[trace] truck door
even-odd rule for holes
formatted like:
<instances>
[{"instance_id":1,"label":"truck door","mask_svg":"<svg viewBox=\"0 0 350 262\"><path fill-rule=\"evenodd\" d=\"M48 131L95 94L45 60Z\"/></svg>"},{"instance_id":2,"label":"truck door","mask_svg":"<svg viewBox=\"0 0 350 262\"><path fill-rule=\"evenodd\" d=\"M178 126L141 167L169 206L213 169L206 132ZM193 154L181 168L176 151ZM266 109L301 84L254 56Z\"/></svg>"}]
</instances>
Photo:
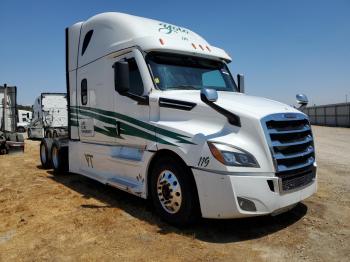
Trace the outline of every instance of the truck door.
<instances>
[{"instance_id":1,"label":"truck door","mask_svg":"<svg viewBox=\"0 0 350 262\"><path fill-rule=\"evenodd\" d=\"M115 112L117 119L116 130L117 128L116 143L123 146L125 151L129 151L129 157L131 158L135 157L137 160L141 155L139 154L155 141L155 131L153 127L148 124L150 119L150 109L148 104L140 103L129 97L121 95L115 90L115 100L114 104L115 108ZM118 57L116 61L127 61L129 66L129 78L130 88L129 92L139 96L146 95L148 91L145 84L145 79L149 77L146 63L145 63L141 54L138 50L136 50L125 55Z\"/></svg>"}]
</instances>

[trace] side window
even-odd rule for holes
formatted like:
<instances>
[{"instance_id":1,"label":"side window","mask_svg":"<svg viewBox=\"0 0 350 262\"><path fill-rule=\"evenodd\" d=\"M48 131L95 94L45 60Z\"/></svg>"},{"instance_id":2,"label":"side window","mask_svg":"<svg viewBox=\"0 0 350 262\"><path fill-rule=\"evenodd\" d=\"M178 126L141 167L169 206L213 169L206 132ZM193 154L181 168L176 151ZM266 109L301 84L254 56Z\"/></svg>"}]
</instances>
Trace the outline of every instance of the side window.
<instances>
[{"instance_id":1,"label":"side window","mask_svg":"<svg viewBox=\"0 0 350 262\"><path fill-rule=\"evenodd\" d=\"M81 101L82 105L86 105L88 100L87 93L87 80L85 79L84 78L81 82Z\"/></svg>"},{"instance_id":2,"label":"side window","mask_svg":"<svg viewBox=\"0 0 350 262\"><path fill-rule=\"evenodd\" d=\"M87 32L84 38L83 45L82 44L82 49L81 56L83 56L89 44L93 34L93 30L91 30Z\"/></svg>"},{"instance_id":3,"label":"side window","mask_svg":"<svg viewBox=\"0 0 350 262\"><path fill-rule=\"evenodd\" d=\"M205 73L202 74L202 80L203 86L214 87L221 87L225 88L226 86L225 82L219 70L215 70L213 71L209 71Z\"/></svg>"},{"instance_id":4,"label":"side window","mask_svg":"<svg viewBox=\"0 0 350 262\"><path fill-rule=\"evenodd\" d=\"M144 88L141 76L136 62L134 58L129 60L128 59L129 67L129 76L130 88L130 92L137 95L142 96L144 91Z\"/></svg>"}]
</instances>

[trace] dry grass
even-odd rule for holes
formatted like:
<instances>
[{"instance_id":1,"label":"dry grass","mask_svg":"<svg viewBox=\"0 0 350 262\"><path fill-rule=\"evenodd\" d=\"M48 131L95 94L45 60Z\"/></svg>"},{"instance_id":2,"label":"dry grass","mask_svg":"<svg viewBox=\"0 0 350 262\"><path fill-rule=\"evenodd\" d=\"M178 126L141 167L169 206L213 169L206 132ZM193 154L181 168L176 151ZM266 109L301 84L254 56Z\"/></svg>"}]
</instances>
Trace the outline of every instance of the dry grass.
<instances>
[{"instance_id":1,"label":"dry grass","mask_svg":"<svg viewBox=\"0 0 350 262\"><path fill-rule=\"evenodd\" d=\"M261 260L276 261L285 260L298 261L302 259L320 261L350 261L350 151L350 129L313 127L317 147L319 187L317 194L300 204L288 213L275 217L263 217L239 220L200 220L196 225L186 229L178 229L161 222L149 206L148 202L78 175L68 175L54 176L52 172L40 168L37 141L26 141L26 152L22 155L14 155L0 156L0 261L74 260L90 260L165 261L224 261Z\"/></svg>"}]
</instances>

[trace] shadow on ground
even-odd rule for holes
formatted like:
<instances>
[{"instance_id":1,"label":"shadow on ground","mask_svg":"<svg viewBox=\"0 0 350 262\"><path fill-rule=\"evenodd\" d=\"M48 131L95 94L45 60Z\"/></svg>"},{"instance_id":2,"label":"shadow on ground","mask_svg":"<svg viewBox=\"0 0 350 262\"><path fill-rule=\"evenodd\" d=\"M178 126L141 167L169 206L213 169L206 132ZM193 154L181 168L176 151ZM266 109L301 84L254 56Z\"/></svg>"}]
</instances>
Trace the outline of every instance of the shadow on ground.
<instances>
[{"instance_id":1,"label":"shadow on ground","mask_svg":"<svg viewBox=\"0 0 350 262\"><path fill-rule=\"evenodd\" d=\"M203 241L217 243L225 243L256 239L273 233L283 229L299 221L307 212L307 206L301 203L288 212L274 217L268 216L240 219L221 220L201 219L194 225L181 229L171 226L160 220L158 216L154 213L149 201L142 199L127 193L105 185L83 176L76 174L61 174L55 175L53 171L48 171L49 178L64 185L73 190L83 195L84 198L94 198L105 204L103 206L87 205L83 205L80 207L89 209L100 208L118 208L126 212L130 215L136 218L158 226L160 234L176 233L193 237Z\"/></svg>"}]
</instances>

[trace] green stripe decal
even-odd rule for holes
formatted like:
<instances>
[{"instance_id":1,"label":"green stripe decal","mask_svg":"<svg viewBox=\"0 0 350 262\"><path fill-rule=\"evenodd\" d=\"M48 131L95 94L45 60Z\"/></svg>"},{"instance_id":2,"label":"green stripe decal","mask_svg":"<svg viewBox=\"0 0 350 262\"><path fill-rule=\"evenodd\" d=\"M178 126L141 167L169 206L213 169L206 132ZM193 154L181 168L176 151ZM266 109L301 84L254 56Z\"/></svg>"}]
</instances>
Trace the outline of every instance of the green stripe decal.
<instances>
[{"instance_id":1,"label":"green stripe decal","mask_svg":"<svg viewBox=\"0 0 350 262\"><path fill-rule=\"evenodd\" d=\"M70 107L71 113L75 116L80 114L84 116L91 117L100 121L104 123L109 124L116 126L117 122L116 118L125 121L120 123L121 127L122 134L139 137L149 140L153 141L157 141L163 144L175 145L174 144L155 136L156 133L176 140L176 142L187 144L195 144L185 139L190 137L183 135L161 128L155 126L119 113L104 110L95 108L85 107ZM104 126L105 130L99 127L95 126L95 131L104 134L104 135L116 137L116 132L115 127L108 127ZM147 130L151 131L154 135L137 128L133 126L129 125L126 122Z\"/></svg>"},{"instance_id":2,"label":"green stripe decal","mask_svg":"<svg viewBox=\"0 0 350 262\"><path fill-rule=\"evenodd\" d=\"M123 137L119 136L117 136L116 127L118 121L116 119L97 114L96 113L87 111L79 110L79 115L90 117L107 124L113 125L112 127L110 126L104 126L104 128L94 125L94 131L110 137L115 137L119 138L124 139ZM158 137L156 137L155 132L152 134L127 124L128 123L121 122L119 121L120 125L121 133L125 135L138 137L157 142L164 144L166 144L176 146L176 144L174 144L163 139ZM75 115L77 114L75 113L71 113Z\"/></svg>"}]
</instances>

